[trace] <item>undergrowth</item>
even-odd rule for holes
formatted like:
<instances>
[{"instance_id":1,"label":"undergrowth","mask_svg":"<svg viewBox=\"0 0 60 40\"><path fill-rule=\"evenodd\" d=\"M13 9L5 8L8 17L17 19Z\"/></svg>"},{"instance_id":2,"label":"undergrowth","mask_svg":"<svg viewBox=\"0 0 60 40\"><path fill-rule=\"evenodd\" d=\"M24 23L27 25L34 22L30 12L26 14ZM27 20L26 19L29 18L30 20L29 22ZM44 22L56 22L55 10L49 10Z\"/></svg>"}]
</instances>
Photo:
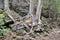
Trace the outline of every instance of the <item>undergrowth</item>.
<instances>
[{"instance_id":1,"label":"undergrowth","mask_svg":"<svg viewBox=\"0 0 60 40\"><path fill-rule=\"evenodd\" d=\"M7 28L6 26L2 26L4 25L3 17L4 19L3 10L0 9L0 38L1 38L7 35L10 29L11 28Z\"/></svg>"}]
</instances>

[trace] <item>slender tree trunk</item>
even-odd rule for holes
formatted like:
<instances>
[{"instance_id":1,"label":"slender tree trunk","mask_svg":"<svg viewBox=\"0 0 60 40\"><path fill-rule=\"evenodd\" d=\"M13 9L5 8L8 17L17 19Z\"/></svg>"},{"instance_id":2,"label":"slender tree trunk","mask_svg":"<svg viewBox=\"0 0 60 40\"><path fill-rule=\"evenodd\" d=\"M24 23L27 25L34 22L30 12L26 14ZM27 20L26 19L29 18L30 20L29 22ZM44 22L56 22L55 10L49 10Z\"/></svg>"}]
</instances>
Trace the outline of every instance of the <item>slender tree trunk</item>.
<instances>
[{"instance_id":1,"label":"slender tree trunk","mask_svg":"<svg viewBox=\"0 0 60 40\"><path fill-rule=\"evenodd\" d=\"M31 27L32 27L31 30L32 31L34 23L34 18L33 14L34 10L34 0L30 0L30 5L29 12L31 19L32 22Z\"/></svg>"},{"instance_id":2,"label":"slender tree trunk","mask_svg":"<svg viewBox=\"0 0 60 40\"><path fill-rule=\"evenodd\" d=\"M30 0L30 4L29 13L31 18L32 24L33 22L33 18L34 6L34 0Z\"/></svg>"},{"instance_id":3,"label":"slender tree trunk","mask_svg":"<svg viewBox=\"0 0 60 40\"><path fill-rule=\"evenodd\" d=\"M41 26L41 19L40 21L41 14L42 4L42 0L38 0L38 4L36 13L36 17L38 22L38 27L40 30Z\"/></svg>"},{"instance_id":4,"label":"slender tree trunk","mask_svg":"<svg viewBox=\"0 0 60 40\"><path fill-rule=\"evenodd\" d=\"M4 0L4 9L6 12L9 8L9 0Z\"/></svg>"}]
</instances>

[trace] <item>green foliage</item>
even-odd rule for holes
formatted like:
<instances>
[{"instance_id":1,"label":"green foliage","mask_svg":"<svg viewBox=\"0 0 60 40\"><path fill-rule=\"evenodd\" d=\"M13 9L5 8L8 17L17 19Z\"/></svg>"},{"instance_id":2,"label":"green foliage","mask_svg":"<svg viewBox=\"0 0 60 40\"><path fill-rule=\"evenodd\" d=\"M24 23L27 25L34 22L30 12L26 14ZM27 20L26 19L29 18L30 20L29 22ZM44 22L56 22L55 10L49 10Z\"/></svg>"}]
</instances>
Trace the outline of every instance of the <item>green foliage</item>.
<instances>
[{"instance_id":1,"label":"green foliage","mask_svg":"<svg viewBox=\"0 0 60 40\"><path fill-rule=\"evenodd\" d=\"M7 35L10 29L10 28L5 27L7 26L1 26L4 25L4 21L3 20L5 16L5 15L8 16L6 14L2 14L3 12L4 11L0 9L0 38L1 38Z\"/></svg>"},{"instance_id":2,"label":"green foliage","mask_svg":"<svg viewBox=\"0 0 60 40\"><path fill-rule=\"evenodd\" d=\"M60 0L55 0L56 2L56 6L59 11L60 9Z\"/></svg>"},{"instance_id":3,"label":"green foliage","mask_svg":"<svg viewBox=\"0 0 60 40\"><path fill-rule=\"evenodd\" d=\"M4 16L0 16L0 25L3 25L4 24L3 17Z\"/></svg>"},{"instance_id":4,"label":"green foliage","mask_svg":"<svg viewBox=\"0 0 60 40\"><path fill-rule=\"evenodd\" d=\"M10 29L8 28L4 28L7 26L1 26L0 24L0 38L6 36L8 33Z\"/></svg>"}]
</instances>

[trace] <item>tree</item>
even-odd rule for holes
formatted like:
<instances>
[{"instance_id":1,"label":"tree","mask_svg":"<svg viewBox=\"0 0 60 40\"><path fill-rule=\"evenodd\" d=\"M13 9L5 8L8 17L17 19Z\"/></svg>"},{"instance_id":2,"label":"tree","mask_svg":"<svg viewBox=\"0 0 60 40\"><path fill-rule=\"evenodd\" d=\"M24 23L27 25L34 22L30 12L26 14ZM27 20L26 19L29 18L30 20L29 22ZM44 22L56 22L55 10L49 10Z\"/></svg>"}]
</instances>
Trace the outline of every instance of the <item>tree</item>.
<instances>
[{"instance_id":1,"label":"tree","mask_svg":"<svg viewBox=\"0 0 60 40\"><path fill-rule=\"evenodd\" d=\"M8 0L4 0L4 9L6 12L9 8L9 1Z\"/></svg>"},{"instance_id":2,"label":"tree","mask_svg":"<svg viewBox=\"0 0 60 40\"><path fill-rule=\"evenodd\" d=\"M36 17L38 22L38 31L41 27L41 18L40 20L41 14L42 4L42 0L38 0L38 4L36 13Z\"/></svg>"},{"instance_id":3,"label":"tree","mask_svg":"<svg viewBox=\"0 0 60 40\"><path fill-rule=\"evenodd\" d=\"M38 30L40 30L41 27L41 20L40 20L40 17L41 17L42 1L41 0L38 0L38 6L37 6L36 16L34 17L33 13L34 13L34 0L30 0L30 8L29 8L29 13L31 16L32 25L31 26L32 28L31 28L30 32L32 32L33 26L34 26L34 23L36 19L38 21ZM36 17L36 18L35 18Z\"/></svg>"},{"instance_id":4,"label":"tree","mask_svg":"<svg viewBox=\"0 0 60 40\"><path fill-rule=\"evenodd\" d=\"M31 19L32 25L31 23L31 28L30 32L32 32L33 27L34 23L34 15L33 17L34 9L34 0L30 0L30 3L29 12Z\"/></svg>"}]
</instances>

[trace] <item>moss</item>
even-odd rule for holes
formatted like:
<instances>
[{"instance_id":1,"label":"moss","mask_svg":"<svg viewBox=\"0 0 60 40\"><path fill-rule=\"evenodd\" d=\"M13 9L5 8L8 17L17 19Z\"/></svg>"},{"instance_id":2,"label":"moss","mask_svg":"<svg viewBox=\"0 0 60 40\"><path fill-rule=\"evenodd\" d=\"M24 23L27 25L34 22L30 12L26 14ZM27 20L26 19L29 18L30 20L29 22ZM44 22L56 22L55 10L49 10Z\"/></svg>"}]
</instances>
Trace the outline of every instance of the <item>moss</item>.
<instances>
[{"instance_id":1,"label":"moss","mask_svg":"<svg viewBox=\"0 0 60 40\"><path fill-rule=\"evenodd\" d=\"M17 31L17 35L18 35L22 36L24 31L25 30L21 29Z\"/></svg>"},{"instance_id":2,"label":"moss","mask_svg":"<svg viewBox=\"0 0 60 40\"><path fill-rule=\"evenodd\" d=\"M0 10L0 14L2 14L4 12L1 8Z\"/></svg>"}]
</instances>

